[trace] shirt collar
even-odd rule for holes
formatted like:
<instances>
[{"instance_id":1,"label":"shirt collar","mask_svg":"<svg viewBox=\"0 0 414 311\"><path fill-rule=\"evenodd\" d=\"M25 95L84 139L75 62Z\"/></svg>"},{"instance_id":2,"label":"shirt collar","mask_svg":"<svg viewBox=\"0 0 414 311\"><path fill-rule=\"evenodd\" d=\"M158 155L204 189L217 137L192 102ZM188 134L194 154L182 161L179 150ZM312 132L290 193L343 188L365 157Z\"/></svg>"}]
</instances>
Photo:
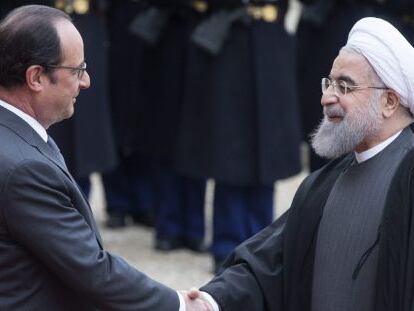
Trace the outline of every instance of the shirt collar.
<instances>
[{"instance_id":1,"label":"shirt collar","mask_svg":"<svg viewBox=\"0 0 414 311\"><path fill-rule=\"evenodd\" d=\"M47 142L48 137L47 133L45 129L39 122L29 115L17 108L1 100L0 101L0 106L1 106L10 111L22 119L31 126L40 137L46 142Z\"/></svg>"},{"instance_id":2,"label":"shirt collar","mask_svg":"<svg viewBox=\"0 0 414 311\"><path fill-rule=\"evenodd\" d=\"M401 134L402 130L387 139L379 144L367 150L360 153L355 152L355 156L358 163L364 162L365 161L371 158L380 152L384 149L390 144Z\"/></svg>"}]
</instances>

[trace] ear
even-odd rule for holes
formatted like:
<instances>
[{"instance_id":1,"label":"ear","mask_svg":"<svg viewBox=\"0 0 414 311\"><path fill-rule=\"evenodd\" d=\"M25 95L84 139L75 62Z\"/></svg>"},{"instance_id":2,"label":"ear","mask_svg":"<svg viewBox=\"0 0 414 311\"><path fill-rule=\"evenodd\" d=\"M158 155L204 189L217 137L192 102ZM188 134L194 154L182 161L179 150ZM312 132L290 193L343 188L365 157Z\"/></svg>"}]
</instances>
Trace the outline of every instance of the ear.
<instances>
[{"instance_id":1,"label":"ear","mask_svg":"<svg viewBox=\"0 0 414 311\"><path fill-rule=\"evenodd\" d=\"M45 80L44 69L42 66L38 65L33 65L29 67L28 67L26 71L26 83L29 89L35 92L39 92L43 89Z\"/></svg>"},{"instance_id":2,"label":"ear","mask_svg":"<svg viewBox=\"0 0 414 311\"><path fill-rule=\"evenodd\" d=\"M386 101L384 106L383 107L382 111L384 118L388 118L392 116L399 106L400 104L400 100L398 95L392 90L387 90L386 93L386 97L382 99Z\"/></svg>"}]
</instances>

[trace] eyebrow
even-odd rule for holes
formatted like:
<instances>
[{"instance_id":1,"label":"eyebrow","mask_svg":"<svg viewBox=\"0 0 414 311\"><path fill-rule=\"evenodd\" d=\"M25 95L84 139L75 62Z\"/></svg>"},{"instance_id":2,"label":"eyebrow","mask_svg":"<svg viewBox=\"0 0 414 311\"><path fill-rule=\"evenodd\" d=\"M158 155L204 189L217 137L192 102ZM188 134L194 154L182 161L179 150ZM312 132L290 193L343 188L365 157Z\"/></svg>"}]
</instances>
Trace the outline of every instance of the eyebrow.
<instances>
[{"instance_id":1,"label":"eyebrow","mask_svg":"<svg viewBox=\"0 0 414 311\"><path fill-rule=\"evenodd\" d=\"M336 79L334 78L330 75L329 74L329 79L334 80L340 81L344 81L351 85L356 85L355 79L354 81L350 76L345 75L341 75L336 78Z\"/></svg>"}]
</instances>

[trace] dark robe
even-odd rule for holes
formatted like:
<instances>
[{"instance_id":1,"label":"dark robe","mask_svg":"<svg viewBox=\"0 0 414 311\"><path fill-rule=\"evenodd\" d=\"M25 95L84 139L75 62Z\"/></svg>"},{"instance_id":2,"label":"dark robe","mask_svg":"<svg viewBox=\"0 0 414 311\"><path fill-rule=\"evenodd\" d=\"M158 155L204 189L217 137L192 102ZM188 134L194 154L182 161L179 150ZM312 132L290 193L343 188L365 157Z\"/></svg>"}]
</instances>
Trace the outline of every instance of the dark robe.
<instances>
[{"instance_id":1,"label":"dark robe","mask_svg":"<svg viewBox=\"0 0 414 311\"><path fill-rule=\"evenodd\" d=\"M349 166L355 157L351 154L333 161L306 178L297 191L290 209L271 225L239 246L225 263L226 270L200 289L209 293L216 299L222 311L240 310L259 311L310 311L314 255L318 227L327 198L336 180L343 170ZM410 149L400 164L388 190L378 243L379 255L375 293L375 311L411 311L414 286L414 216L411 211L414 201L414 149Z\"/></svg>"}]
</instances>

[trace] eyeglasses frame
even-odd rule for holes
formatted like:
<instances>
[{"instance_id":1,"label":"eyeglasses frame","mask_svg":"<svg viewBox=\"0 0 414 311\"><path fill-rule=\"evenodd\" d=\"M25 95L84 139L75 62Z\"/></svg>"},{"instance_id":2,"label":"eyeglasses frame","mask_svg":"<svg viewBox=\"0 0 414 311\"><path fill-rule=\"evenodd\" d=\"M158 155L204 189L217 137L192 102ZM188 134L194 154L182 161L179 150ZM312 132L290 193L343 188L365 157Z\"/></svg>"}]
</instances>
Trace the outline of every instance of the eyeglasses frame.
<instances>
[{"instance_id":1,"label":"eyeglasses frame","mask_svg":"<svg viewBox=\"0 0 414 311\"><path fill-rule=\"evenodd\" d=\"M328 88L327 87L324 92L324 88L324 81L329 81L329 86L332 86L334 90L335 95L339 97L344 96L353 92L356 91L364 89L381 89L385 90L389 89L388 87L378 86L374 86L354 85L350 85L345 81L343 80L339 81L345 83L345 92L343 93L337 89L338 83L336 80L333 80L329 78L323 77L321 80L322 95L323 94L327 93Z\"/></svg>"},{"instance_id":2,"label":"eyeglasses frame","mask_svg":"<svg viewBox=\"0 0 414 311\"><path fill-rule=\"evenodd\" d=\"M83 77L84 73L87 70L87 66L86 62L83 62L82 65L81 65L77 67L68 66L56 65L45 65L44 67L52 69L63 69L72 70L77 72L77 78L80 79Z\"/></svg>"}]
</instances>

